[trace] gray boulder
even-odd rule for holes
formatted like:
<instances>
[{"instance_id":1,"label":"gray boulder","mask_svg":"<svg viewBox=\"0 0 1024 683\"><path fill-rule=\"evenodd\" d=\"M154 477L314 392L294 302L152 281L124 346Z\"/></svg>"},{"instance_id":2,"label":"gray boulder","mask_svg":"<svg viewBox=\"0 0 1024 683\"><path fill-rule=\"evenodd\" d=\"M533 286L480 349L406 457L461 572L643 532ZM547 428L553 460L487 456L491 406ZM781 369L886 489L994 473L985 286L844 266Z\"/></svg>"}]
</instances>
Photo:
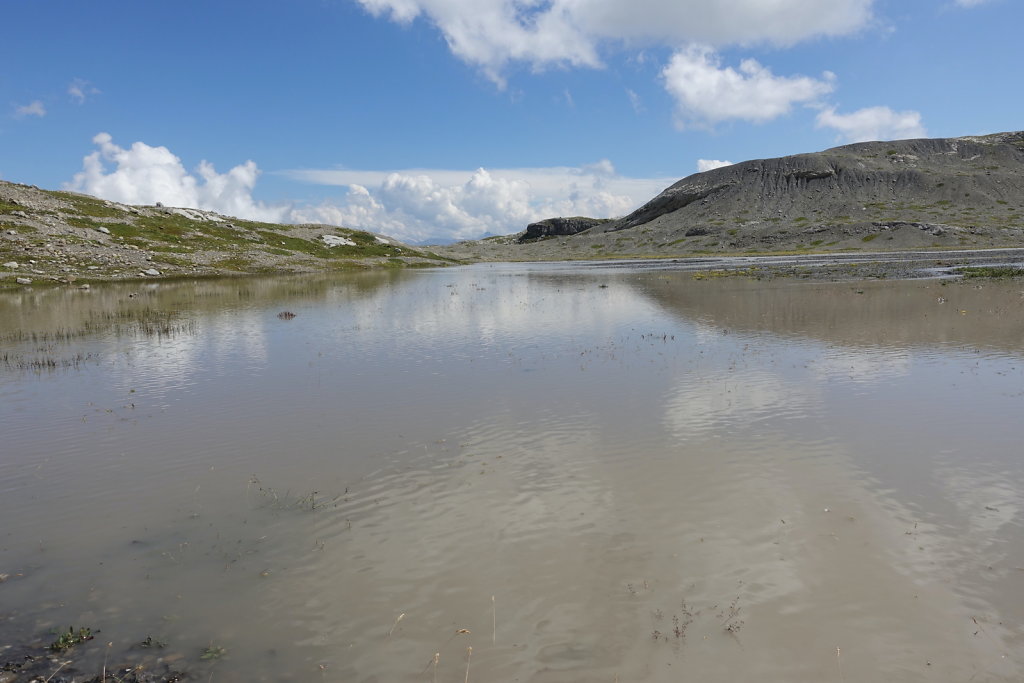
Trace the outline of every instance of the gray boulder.
<instances>
[{"instance_id":1,"label":"gray boulder","mask_svg":"<svg viewBox=\"0 0 1024 683\"><path fill-rule=\"evenodd\" d=\"M607 223L611 219L600 219L584 217L557 217L542 220L528 225L524 234L519 239L520 243L536 240L541 238L554 236L573 235L589 229L595 226Z\"/></svg>"}]
</instances>

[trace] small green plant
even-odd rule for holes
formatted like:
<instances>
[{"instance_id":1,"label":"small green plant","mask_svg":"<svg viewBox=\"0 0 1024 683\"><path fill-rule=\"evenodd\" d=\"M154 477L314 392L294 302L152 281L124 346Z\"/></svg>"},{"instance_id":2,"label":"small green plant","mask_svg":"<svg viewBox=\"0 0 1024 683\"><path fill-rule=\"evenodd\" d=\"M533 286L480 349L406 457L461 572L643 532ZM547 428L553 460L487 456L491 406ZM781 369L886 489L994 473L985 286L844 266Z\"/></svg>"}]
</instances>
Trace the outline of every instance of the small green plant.
<instances>
[{"instance_id":1,"label":"small green plant","mask_svg":"<svg viewBox=\"0 0 1024 683\"><path fill-rule=\"evenodd\" d=\"M203 649L200 655L200 659L206 661L214 661L221 658L227 654L226 648L214 645L211 645Z\"/></svg>"},{"instance_id":2,"label":"small green plant","mask_svg":"<svg viewBox=\"0 0 1024 683\"><path fill-rule=\"evenodd\" d=\"M166 647L166 643L153 638L152 636L147 636L145 640L144 640L139 643L139 647L146 648L162 648Z\"/></svg>"},{"instance_id":3,"label":"small green plant","mask_svg":"<svg viewBox=\"0 0 1024 683\"><path fill-rule=\"evenodd\" d=\"M879 235L876 233L873 234L865 235L862 239L863 242L870 242L877 238Z\"/></svg>"},{"instance_id":4,"label":"small green plant","mask_svg":"<svg viewBox=\"0 0 1024 683\"><path fill-rule=\"evenodd\" d=\"M975 267L965 267L958 269L964 278L1011 278L1024 276L1024 269L1013 266L979 266Z\"/></svg>"},{"instance_id":5,"label":"small green plant","mask_svg":"<svg viewBox=\"0 0 1024 683\"><path fill-rule=\"evenodd\" d=\"M94 637L91 629L87 627L78 628L77 632L74 628L69 626L68 631L59 634L58 638L49 645L50 650L56 652L63 652Z\"/></svg>"}]
</instances>

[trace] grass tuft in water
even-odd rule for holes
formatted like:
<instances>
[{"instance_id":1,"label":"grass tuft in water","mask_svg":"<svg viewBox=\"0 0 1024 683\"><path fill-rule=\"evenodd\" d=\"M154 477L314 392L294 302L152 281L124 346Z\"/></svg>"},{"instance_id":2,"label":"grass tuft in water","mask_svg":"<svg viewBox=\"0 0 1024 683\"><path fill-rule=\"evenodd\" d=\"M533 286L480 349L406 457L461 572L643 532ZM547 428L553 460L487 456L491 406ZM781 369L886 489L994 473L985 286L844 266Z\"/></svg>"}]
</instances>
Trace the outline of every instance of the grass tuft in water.
<instances>
[{"instance_id":1,"label":"grass tuft in water","mask_svg":"<svg viewBox=\"0 0 1024 683\"><path fill-rule=\"evenodd\" d=\"M1024 276L1024 268L1013 266L979 266L975 267L964 267L957 270L965 278L991 278L995 279L1010 278Z\"/></svg>"},{"instance_id":2,"label":"grass tuft in water","mask_svg":"<svg viewBox=\"0 0 1024 683\"><path fill-rule=\"evenodd\" d=\"M76 631L73 626L69 626L68 631L59 634L58 638L49 645L50 650L56 652L63 652L77 645L92 639L94 637L91 629L87 627L81 627Z\"/></svg>"}]
</instances>

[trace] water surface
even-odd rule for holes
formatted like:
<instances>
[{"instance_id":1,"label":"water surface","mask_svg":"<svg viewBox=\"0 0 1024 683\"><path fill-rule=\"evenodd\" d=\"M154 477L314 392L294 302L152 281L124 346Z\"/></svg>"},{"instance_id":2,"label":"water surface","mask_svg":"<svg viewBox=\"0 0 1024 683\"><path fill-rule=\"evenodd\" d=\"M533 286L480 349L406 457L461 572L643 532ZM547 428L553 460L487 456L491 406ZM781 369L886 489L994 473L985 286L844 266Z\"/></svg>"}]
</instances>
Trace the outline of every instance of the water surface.
<instances>
[{"instance_id":1,"label":"water surface","mask_svg":"<svg viewBox=\"0 0 1024 683\"><path fill-rule=\"evenodd\" d=\"M120 662L150 655L131 646L152 635L196 678L213 680L452 681L474 681L1017 681L1024 675L1024 461L1024 294L1019 283L944 284L938 280L848 283L704 279L670 268L490 265L437 271L364 273L344 276L108 285L90 290L35 290L0 294L0 575L0 644L51 639L47 631L73 624L102 629L101 636L67 655L82 672L98 673L107 647ZM201 662L200 651L225 647L225 657Z\"/></svg>"}]
</instances>

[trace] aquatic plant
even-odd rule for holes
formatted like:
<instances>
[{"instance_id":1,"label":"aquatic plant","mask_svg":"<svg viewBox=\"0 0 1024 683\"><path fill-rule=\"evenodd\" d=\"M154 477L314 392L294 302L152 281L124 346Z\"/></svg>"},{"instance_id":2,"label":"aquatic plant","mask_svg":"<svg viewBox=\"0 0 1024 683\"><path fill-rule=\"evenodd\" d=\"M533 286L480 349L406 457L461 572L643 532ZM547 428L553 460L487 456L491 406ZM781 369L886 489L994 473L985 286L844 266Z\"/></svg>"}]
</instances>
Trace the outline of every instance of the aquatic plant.
<instances>
[{"instance_id":1,"label":"aquatic plant","mask_svg":"<svg viewBox=\"0 0 1024 683\"><path fill-rule=\"evenodd\" d=\"M224 647L211 644L210 646L203 648L200 655L200 659L206 661L212 661L220 659L227 654L227 650Z\"/></svg>"},{"instance_id":2,"label":"aquatic plant","mask_svg":"<svg viewBox=\"0 0 1024 683\"><path fill-rule=\"evenodd\" d=\"M91 629L87 627L81 627L76 631L73 626L69 626L68 631L59 634L58 638L49 645L50 650L56 652L63 652L94 637Z\"/></svg>"},{"instance_id":3,"label":"aquatic plant","mask_svg":"<svg viewBox=\"0 0 1024 683\"><path fill-rule=\"evenodd\" d=\"M1024 275L1024 269L1016 266L978 266L974 267L962 267L957 270L964 278L990 278L997 279L1019 277Z\"/></svg>"}]
</instances>

